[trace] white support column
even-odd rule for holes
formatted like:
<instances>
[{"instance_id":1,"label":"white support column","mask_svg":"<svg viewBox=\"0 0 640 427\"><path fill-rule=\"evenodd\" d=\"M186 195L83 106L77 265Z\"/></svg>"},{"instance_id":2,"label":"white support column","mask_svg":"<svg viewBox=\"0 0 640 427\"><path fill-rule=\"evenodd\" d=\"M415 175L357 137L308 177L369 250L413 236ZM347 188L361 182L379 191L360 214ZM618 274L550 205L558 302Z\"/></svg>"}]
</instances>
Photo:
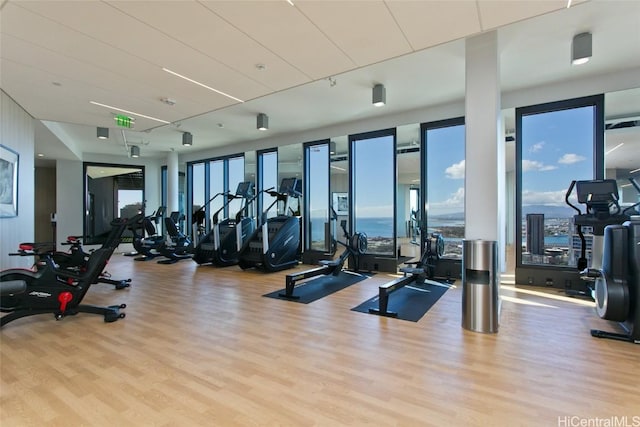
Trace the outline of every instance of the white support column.
<instances>
[{"instance_id":1,"label":"white support column","mask_svg":"<svg viewBox=\"0 0 640 427\"><path fill-rule=\"evenodd\" d=\"M466 146L465 183L465 239L497 240L501 270L504 266L504 243L505 225L504 221L505 199L504 189L505 175L505 147L501 121L500 90L500 74L498 36L496 30L466 39L466 86L465 109Z\"/></svg>"},{"instance_id":2,"label":"white support column","mask_svg":"<svg viewBox=\"0 0 640 427\"><path fill-rule=\"evenodd\" d=\"M171 151L167 158L167 206L166 208L168 213L180 210L179 209L179 168L178 153L175 151Z\"/></svg>"}]
</instances>

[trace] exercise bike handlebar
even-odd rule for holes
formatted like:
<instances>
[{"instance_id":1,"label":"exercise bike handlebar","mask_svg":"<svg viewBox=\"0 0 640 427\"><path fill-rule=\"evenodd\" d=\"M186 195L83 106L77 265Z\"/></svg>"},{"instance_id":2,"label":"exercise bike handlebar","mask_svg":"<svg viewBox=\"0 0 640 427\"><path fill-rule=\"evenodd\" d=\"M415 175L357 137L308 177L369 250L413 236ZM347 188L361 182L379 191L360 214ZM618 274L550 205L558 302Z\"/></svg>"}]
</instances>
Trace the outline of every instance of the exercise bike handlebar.
<instances>
[{"instance_id":1,"label":"exercise bike handlebar","mask_svg":"<svg viewBox=\"0 0 640 427\"><path fill-rule=\"evenodd\" d=\"M578 215L582 215L582 211L577 207L574 205L569 201L569 197L570 197L576 184L576 180L572 180L570 185L565 195L565 200L566 204L572 208L577 211Z\"/></svg>"},{"instance_id":2,"label":"exercise bike handlebar","mask_svg":"<svg viewBox=\"0 0 640 427\"><path fill-rule=\"evenodd\" d=\"M635 188L639 195L640 195L640 186L634 177L629 177L628 179L634 188ZM634 211L636 207L640 205L640 201L639 201L628 207L623 210L623 214L627 214L628 211Z\"/></svg>"}]
</instances>

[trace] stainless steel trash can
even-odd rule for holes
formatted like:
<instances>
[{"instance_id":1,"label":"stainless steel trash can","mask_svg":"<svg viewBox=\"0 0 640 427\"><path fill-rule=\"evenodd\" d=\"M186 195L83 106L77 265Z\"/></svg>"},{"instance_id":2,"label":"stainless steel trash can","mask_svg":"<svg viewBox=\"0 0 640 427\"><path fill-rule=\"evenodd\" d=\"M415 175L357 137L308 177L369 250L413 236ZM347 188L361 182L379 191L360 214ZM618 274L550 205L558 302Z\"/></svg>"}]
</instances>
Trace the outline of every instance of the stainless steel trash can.
<instances>
[{"instance_id":1,"label":"stainless steel trash can","mask_svg":"<svg viewBox=\"0 0 640 427\"><path fill-rule=\"evenodd\" d=\"M497 241L475 240L463 240L462 278L462 327L475 332L490 333L497 333L499 324L499 286Z\"/></svg>"}]
</instances>

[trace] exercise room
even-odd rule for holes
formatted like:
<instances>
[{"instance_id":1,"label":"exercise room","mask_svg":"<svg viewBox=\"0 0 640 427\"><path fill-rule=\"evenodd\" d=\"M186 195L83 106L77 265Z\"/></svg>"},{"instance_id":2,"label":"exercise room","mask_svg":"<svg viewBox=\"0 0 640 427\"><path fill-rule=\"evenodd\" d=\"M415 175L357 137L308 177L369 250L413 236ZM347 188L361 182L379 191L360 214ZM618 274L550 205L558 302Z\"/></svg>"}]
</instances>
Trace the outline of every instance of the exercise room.
<instances>
[{"instance_id":1,"label":"exercise room","mask_svg":"<svg viewBox=\"0 0 640 427\"><path fill-rule=\"evenodd\" d=\"M640 2L604 0L319 1L307 0L158 2L6 0L0 3L0 424L4 426L513 426L640 426L640 32Z\"/></svg>"}]
</instances>

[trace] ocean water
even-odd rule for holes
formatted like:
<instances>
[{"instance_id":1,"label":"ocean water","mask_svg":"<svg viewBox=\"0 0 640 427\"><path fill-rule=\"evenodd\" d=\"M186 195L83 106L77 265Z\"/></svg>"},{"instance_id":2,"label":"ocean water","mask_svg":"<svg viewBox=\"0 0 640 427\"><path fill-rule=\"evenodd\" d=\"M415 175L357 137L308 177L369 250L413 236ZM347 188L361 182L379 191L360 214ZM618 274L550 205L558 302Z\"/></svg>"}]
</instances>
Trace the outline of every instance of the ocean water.
<instances>
[{"instance_id":1,"label":"ocean water","mask_svg":"<svg viewBox=\"0 0 640 427\"><path fill-rule=\"evenodd\" d=\"M369 238L382 237L393 238L393 218L388 217L384 218L358 218L355 231L366 233ZM463 221L457 220L438 219L429 222L429 229L436 229L443 226L452 227L464 227ZM312 234L312 240L323 240L324 232L322 222L317 222L321 225L317 228L314 223ZM342 237L342 231L337 223L336 229L339 236ZM402 235L405 229L398 230L398 234ZM444 236L446 241L447 236Z\"/></svg>"}]
</instances>

